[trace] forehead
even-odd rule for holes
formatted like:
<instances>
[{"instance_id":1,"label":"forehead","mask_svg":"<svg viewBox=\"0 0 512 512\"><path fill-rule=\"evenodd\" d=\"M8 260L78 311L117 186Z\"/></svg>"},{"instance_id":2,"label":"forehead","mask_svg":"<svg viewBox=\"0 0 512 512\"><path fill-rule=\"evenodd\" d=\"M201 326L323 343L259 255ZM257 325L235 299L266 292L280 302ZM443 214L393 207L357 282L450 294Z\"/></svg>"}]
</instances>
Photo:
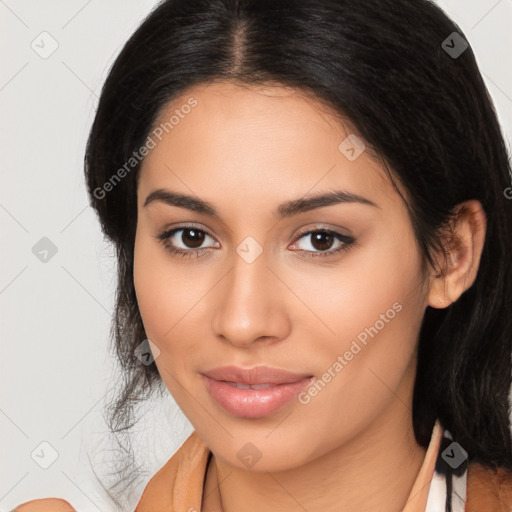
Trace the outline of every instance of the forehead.
<instances>
[{"instance_id":1,"label":"forehead","mask_svg":"<svg viewBox=\"0 0 512 512\"><path fill-rule=\"evenodd\" d=\"M200 138L205 142L214 139L217 132L216 144L223 142L232 149L236 144L245 150L259 143L269 146L271 141L288 140L290 144L299 143L304 146L305 139L309 139L312 145L325 139L326 134L331 137L325 143L341 140L356 131L346 117L335 111L322 100L313 96L309 93L286 86L237 84L229 81L219 81L207 84L201 84L191 87L169 102L159 115L154 125L163 127L172 120L166 131L187 138L191 137ZM367 156L377 157L372 148L366 147ZM253 134L253 138L244 144L244 134ZM228 134L235 136L235 139L225 139ZM192 101L195 105L191 109L189 105Z\"/></svg>"},{"instance_id":2,"label":"forehead","mask_svg":"<svg viewBox=\"0 0 512 512\"><path fill-rule=\"evenodd\" d=\"M315 189L345 188L356 194L368 196L391 191L392 187L375 152L367 145L362 153L353 160L348 158L342 149L357 136L349 121L334 112L324 103L295 89L279 86L242 86L228 82L218 82L191 87L175 98L161 111L155 125L162 133L155 139L156 145L145 158L141 169L139 189L145 192L168 185L174 189L205 195L214 190L235 190L241 195L264 193L269 199L274 191L279 191L279 199L284 194L294 198Z\"/></svg>"}]
</instances>

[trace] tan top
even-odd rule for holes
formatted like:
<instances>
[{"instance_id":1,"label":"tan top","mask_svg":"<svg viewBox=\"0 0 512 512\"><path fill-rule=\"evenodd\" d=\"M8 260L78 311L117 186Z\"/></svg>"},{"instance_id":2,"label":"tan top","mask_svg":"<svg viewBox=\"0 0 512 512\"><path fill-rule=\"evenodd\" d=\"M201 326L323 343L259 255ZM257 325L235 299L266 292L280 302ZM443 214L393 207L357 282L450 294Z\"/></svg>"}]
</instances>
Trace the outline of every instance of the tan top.
<instances>
[{"instance_id":1,"label":"tan top","mask_svg":"<svg viewBox=\"0 0 512 512\"><path fill-rule=\"evenodd\" d=\"M200 512L206 473L211 452L197 432L193 431L179 449L151 479L146 486L134 512ZM493 471L478 464L471 464L468 471L467 482L467 495L464 512L512 512L512 473L503 469ZM436 461L438 457L443 433L441 426L436 422L424 460L413 486L403 512L425 512ZM67 501L54 498L46 498L27 502L18 506L11 512L77 512Z\"/></svg>"}]
</instances>

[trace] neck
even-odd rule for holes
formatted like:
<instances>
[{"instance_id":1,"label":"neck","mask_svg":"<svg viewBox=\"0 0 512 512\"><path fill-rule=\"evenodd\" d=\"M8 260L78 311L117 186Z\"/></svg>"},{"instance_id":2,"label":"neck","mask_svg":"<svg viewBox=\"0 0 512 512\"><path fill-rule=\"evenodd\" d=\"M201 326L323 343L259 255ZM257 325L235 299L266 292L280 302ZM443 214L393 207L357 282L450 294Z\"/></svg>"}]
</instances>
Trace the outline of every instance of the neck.
<instances>
[{"instance_id":1,"label":"neck","mask_svg":"<svg viewBox=\"0 0 512 512\"><path fill-rule=\"evenodd\" d=\"M410 398L406 401L393 397L384 412L364 429L347 442L324 455L297 467L277 472L253 472L230 466L212 455L206 476L202 512L230 512L241 510L248 512L259 512L263 510L290 512L302 509L311 512L368 511L395 512L404 510L427 450L416 443L412 423L412 394L408 385L403 389ZM415 509L424 511L427 495L423 495L419 504L419 498L415 498Z\"/></svg>"}]
</instances>

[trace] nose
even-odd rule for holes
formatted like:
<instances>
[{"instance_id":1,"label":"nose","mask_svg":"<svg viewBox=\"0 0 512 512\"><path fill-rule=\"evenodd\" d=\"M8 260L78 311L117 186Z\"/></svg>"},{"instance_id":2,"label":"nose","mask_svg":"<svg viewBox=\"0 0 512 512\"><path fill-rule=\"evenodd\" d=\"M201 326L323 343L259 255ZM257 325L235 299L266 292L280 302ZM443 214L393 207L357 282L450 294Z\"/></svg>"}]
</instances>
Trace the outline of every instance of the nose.
<instances>
[{"instance_id":1,"label":"nose","mask_svg":"<svg viewBox=\"0 0 512 512\"><path fill-rule=\"evenodd\" d=\"M215 288L217 293L212 298L214 306L212 322L212 328L216 336L233 345L246 348L256 342L273 343L278 340L286 338L290 330L290 323L286 308L286 295L291 293L277 276L277 272L270 268L264 252L254 261L249 263L235 253L232 266L219 284Z\"/></svg>"}]
</instances>

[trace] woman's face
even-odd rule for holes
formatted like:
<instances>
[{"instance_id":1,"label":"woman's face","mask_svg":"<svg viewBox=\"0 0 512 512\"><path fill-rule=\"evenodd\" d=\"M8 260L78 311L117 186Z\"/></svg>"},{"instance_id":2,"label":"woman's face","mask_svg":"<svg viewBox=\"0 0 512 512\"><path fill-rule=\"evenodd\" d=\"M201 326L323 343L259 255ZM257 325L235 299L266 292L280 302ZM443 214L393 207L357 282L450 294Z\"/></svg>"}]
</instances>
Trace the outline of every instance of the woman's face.
<instances>
[{"instance_id":1,"label":"woman's face","mask_svg":"<svg viewBox=\"0 0 512 512\"><path fill-rule=\"evenodd\" d=\"M345 445L359 433L373 431L383 435L399 421L410 421L417 337L428 299L428 285L422 272L421 257L404 204L382 168L367 150L355 146L349 129L319 105L283 88L253 88L218 82L207 86L196 86L174 100L160 118L169 123L152 134L156 144L145 158L138 185L138 210L134 270L137 298L147 336L158 348L155 361L164 383L186 416L217 457L238 468L249 468L247 456L262 460L253 470L274 471L298 466ZM218 382L211 388L203 373L229 365L245 368L268 365L298 375L290 380L313 377L317 380L262 389L239 389ZM304 202L314 197L339 191L338 200ZM212 208L201 211L189 205L205 201ZM172 201L171 193L191 197L188 201Z\"/></svg>"}]
</instances>

